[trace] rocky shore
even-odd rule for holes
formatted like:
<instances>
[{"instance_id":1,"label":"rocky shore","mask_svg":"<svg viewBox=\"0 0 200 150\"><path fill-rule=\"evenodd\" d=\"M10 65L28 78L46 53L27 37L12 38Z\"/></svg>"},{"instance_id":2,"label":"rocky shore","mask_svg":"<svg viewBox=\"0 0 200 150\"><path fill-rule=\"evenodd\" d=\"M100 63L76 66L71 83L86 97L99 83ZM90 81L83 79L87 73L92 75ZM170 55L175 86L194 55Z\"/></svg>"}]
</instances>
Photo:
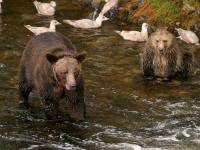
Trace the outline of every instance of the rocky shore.
<instances>
[{"instance_id":1,"label":"rocky shore","mask_svg":"<svg viewBox=\"0 0 200 150\"><path fill-rule=\"evenodd\" d=\"M186 29L188 29L192 30L197 33L200 38L200 1L194 0L119 0L118 13L117 11L116 17L118 20L124 23L129 24L140 24L143 22L147 22L153 25L157 25L176 26ZM94 8L101 8L105 2L103 1L105 0L79 0Z\"/></svg>"}]
</instances>

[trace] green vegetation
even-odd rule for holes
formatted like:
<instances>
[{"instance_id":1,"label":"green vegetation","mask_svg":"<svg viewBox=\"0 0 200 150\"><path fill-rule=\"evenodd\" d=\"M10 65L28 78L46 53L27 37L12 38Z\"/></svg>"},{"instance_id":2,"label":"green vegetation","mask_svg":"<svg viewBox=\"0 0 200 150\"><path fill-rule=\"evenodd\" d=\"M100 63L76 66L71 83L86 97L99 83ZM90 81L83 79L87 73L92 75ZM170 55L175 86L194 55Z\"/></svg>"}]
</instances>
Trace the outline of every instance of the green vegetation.
<instances>
[{"instance_id":1,"label":"green vegetation","mask_svg":"<svg viewBox=\"0 0 200 150\"><path fill-rule=\"evenodd\" d=\"M136 22L140 17L145 18L147 22L151 23L155 23L156 22L162 24L169 24L177 22L180 22L182 27L189 28L193 26L197 23L199 19L199 14L197 13L197 9L198 11L200 7L200 1L198 0L146 0L142 3L138 3L138 0L130 0L128 1L120 0L120 11L118 17L122 20L126 22L132 22L130 21Z\"/></svg>"},{"instance_id":2,"label":"green vegetation","mask_svg":"<svg viewBox=\"0 0 200 150\"><path fill-rule=\"evenodd\" d=\"M155 16L158 21L165 23L171 22L175 20L180 16L181 10L180 6L178 6L176 1L164 0L146 0L147 2L148 3L154 7L156 12Z\"/></svg>"}]
</instances>

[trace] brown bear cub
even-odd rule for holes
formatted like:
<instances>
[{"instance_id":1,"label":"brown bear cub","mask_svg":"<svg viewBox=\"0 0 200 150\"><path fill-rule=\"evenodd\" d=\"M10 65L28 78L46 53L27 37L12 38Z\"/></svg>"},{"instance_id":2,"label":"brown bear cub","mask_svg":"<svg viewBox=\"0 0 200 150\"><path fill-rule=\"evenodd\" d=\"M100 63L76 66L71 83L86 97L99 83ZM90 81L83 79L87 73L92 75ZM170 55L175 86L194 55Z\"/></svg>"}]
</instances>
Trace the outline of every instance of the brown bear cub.
<instances>
[{"instance_id":1,"label":"brown bear cub","mask_svg":"<svg viewBox=\"0 0 200 150\"><path fill-rule=\"evenodd\" d=\"M168 31L167 28L158 28L156 31L151 34L146 44L145 49L142 55L142 64L144 76L147 79L153 79L156 77L162 78L163 82L170 79L174 77L178 77L185 78L187 77L189 72L190 72L193 65L194 58L192 53L188 51L180 49L173 34Z\"/></svg>"},{"instance_id":2,"label":"brown bear cub","mask_svg":"<svg viewBox=\"0 0 200 150\"><path fill-rule=\"evenodd\" d=\"M68 107L70 115L73 119L78 120L83 120L85 115L84 89L84 85L83 78L81 72L81 62L86 58L86 53L84 52L77 54L75 48L70 41L64 36L59 33L48 32L38 35L28 42L23 52L20 64L19 77L19 90L20 106L28 106L28 97L31 91L34 90L43 98L42 102L44 107L45 113L48 119L54 119L58 114L59 110L59 103L60 99L65 99Z\"/></svg>"}]
</instances>

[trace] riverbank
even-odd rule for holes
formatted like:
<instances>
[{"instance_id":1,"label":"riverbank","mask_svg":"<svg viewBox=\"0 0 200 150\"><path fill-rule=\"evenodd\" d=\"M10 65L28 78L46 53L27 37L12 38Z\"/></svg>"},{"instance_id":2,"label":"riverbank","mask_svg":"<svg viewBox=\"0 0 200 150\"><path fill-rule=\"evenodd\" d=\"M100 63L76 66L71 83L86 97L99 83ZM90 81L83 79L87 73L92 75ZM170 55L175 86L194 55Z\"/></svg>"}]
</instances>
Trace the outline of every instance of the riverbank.
<instances>
[{"instance_id":1,"label":"riverbank","mask_svg":"<svg viewBox=\"0 0 200 150\"><path fill-rule=\"evenodd\" d=\"M186 29L190 29L198 33L200 38L200 1L192 0L126 0L124 1L120 1L119 6L118 19L122 21L125 21L129 23L139 23L143 21L150 23L154 25L162 24L163 25L177 25L181 27Z\"/></svg>"},{"instance_id":2,"label":"riverbank","mask_svg":"<svg viewBox=\"0 0 200 150\"><path fill-rule=\"evenodd\" d=\"M119 0L118 12L116 16L116 17L120 22L128 24L139 24L139 25L143 22L147 22L153 25L163 25L170 26L168 25L178 26L185 29L189 29L195 31L198 35L200 38L200 1L194 0ZM104 0L80 0L86 3L90 3L92 7L97 7L101 8L105 2Z\"/></svg>"}]
</instances>

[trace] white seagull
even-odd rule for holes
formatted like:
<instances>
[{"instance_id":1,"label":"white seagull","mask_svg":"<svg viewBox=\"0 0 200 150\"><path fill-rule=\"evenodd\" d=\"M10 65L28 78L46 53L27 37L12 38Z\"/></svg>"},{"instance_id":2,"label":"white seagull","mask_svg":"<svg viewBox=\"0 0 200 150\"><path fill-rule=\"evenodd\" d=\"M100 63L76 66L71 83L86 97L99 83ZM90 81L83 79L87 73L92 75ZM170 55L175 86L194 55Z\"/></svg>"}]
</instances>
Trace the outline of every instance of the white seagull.
<instances>
[{"instance_id":1,"label":"white seagull","mask_svg":"<svg viewBox=\"0 0 200 150\"><path fill-rule=\"evenodd\" d=\"M52 20L50 23L50 24L49 28L45 27L36 27L29 25L24 25L25 27L36 35L38 35L45 32L56 32L56 25L62 24L60 23L56 20Z\"/></svg>"},{"instance_id":2,"label":"white seagull","mask_svg":"<svg viewBox=\"0 0 200 150\"><path fill-rule=\"evenodd\" d=\"M139 42L147 41L148 37L148 32L147 30L149 25L147 23L143 23L142 25L142 29L141 32L137 31L114 31L117 33L121 36L126 40L135 41L141 41Z\"/></svg>"},{"instance_id":3,"label":"white seagull","mask_svg":"<svg viewBox=\"0 0 200 150\"><path fill-rule=\"evenodd\" d=\"M101 15L105 15L109 10L117 7L118 5L118 0L105 0L106 3L103 7L100 13Z\"/></svg>"},{"instance_id":4,"label":"white seagull","mask_svg":"<svg viewBox=\"0 0 200 150\"><path fill-rule=\"evenodd\" d=\"M54 1L49 2L51 3L45 3L39 2L36 0L32 3L35 5L35 6L37 10L38 14L48 16L53 16L55 13L56 2Z\"/></svg>"},{"instance_id":5,"label":"white seagull","mask_svg":"<svg viewBox=\"0 0 200 150\"><path fill-rule=\"evenodd\" d=\"M177 31L179 35L178 39L179 38L187 43L196 44L196 45L200 45L199 43L199 39L197 35L193 32L189 30L185 30L180 28L176 28Z\"/></svg>"},{"instance_id":6,"label":"white seagull","mask_svg":"<svg viewBox=\"0 0 200 150\"><path fill-rule=\"evenodd\" d=\"M97 28L101 27L103 21L109 20L110 19L100 14L99 15L96 19L96 20L85 19L75 20L63 20L63 22L68 24L76 28L88 29L93 28Z\"/></svg>"}]
</instances>

